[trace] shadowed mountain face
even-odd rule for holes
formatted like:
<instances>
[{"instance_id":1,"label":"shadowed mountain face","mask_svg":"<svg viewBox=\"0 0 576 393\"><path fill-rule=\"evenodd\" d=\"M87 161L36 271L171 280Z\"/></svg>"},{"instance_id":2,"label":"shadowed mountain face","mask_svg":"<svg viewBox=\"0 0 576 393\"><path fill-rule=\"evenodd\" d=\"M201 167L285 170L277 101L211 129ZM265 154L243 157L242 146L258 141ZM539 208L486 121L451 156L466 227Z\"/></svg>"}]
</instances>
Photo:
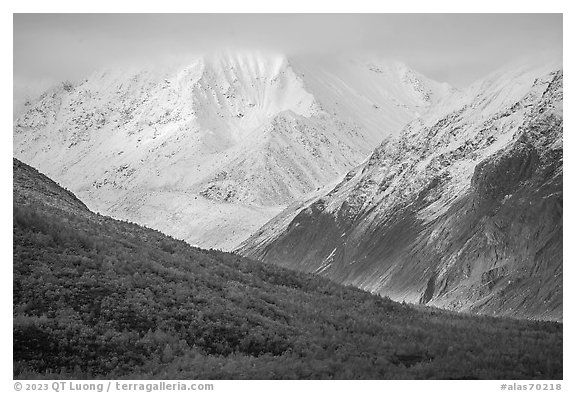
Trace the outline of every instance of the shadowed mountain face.
<instances>
[{"instance_id":1,"label":"shadowed mountain face","mask_svg":"<svg viewBox=\"0 0 576 393\"><path fill-rule=\"evenodd\" d=\"M317 274L399 300L485 314L556 320L562 320L562 142L563 120L562 71L554 68L528 70L516 69L494 74L408 125L398 139L383 142L367 161L352 171L331 191L289 208L259 230L237 250L240 254L278 265Z\"/></svg>"},{"instance_id":2,"label":"shadowed mountain face","mask_svg":"<svg viewBox=\"0 0 576 393\"><path fill-rule=\"evenodd\" d=\"M66 83L50 90L29 104L26 111L14 121L14 155L37 167L81 197L92 210L152 227L198 246L232 249L289 204L334 181L363 160L385 137L394 133L452 91L449 86L432 81L397 62L370 60L290 58L279 54L232 52L197 57L185 64L132 70L114 70L95 74L80 83Z\"/></svg>"},{"instance_id":3,"label":"shadowed mountain face","mask_svg":"<svg viewBox=\"0 0 576 393\"><path fill-rule=\"evenodd\" d=\"M447 311L397 303L352 287L345 287L321 277L296 272L249 260L234 254L197 249L153 230L92 213L74 196L28 165L14 160L13 330L14 378L19 379L87 379L91 378L166 379L380 379L402 378L469 379L562 379L562 324L461 315Z\"/></svg>"}]
</instances>

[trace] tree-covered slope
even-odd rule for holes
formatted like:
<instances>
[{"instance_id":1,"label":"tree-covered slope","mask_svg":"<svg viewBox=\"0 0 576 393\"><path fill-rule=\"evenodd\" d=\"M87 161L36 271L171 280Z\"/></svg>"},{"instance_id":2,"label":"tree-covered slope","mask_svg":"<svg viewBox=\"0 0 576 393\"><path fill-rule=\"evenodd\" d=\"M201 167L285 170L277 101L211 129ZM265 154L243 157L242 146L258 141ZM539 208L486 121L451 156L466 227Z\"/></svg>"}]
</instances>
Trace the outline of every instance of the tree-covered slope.
<instances>
[{"instance_id":1,"label":"tree-covered slope","mask_svg":"<svg viewBox=\"0 0 576 393\"><path fill-rule=\"evenodd\" d=\"M232 254L198 249L153 230L91 213L75 197L29 166L14 159L13 280L14 378L176 378L180 379L309 378L517 378L562 379L562 324L466 316L439 310L405 305L321 278L252 261Z\"/></svg>"}]
</instances>

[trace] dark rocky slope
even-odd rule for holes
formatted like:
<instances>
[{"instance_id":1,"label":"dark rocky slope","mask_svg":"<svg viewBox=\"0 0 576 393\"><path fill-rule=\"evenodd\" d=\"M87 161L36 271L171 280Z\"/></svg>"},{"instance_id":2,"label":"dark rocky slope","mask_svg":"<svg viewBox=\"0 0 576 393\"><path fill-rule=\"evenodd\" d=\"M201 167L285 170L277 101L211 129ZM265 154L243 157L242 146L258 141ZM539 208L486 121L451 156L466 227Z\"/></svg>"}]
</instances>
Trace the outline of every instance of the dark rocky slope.
<instances>
[{"instance_id":1,"label":"dark rocky slope","mask_svg":"<svg viewBox=\"0 0 576 393\"><path fill-rule=\"evenodd\" d=\"M487 78L436 111L409 125L398 139L384 142L366 162L351 172L330 192L284 212L261 229L237 250L240 254L285 267L319 274L341 283L350 284L399 300L438 306L454 310L528 318L562 320L562 171L563 163L562 71L557 69L513 70Z\"/></svg>"}]
</instances>

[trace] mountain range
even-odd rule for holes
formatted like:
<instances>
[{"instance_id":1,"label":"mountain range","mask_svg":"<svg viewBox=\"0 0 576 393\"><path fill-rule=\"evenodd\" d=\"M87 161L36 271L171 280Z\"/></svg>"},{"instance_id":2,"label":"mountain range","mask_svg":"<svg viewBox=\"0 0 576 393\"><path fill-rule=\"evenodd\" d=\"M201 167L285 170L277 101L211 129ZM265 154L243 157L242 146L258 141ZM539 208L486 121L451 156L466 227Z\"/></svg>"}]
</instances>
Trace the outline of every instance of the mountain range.
<instances>
[{"instance_id":1,"label":"mountain range","mask_svg":"<svg viewBox=\"0 0 576 393\"><path fill-rule=\"evenodd\" d=\"M242 255L287 267L317 274L402 301L431 305L448 309L527 318L562 320L562 263L563 73L560 65L553 64L539 67L513 67L496 72L465 90L454 94L405 127L397 137L385 140L365 161L347 174L342 181L328 191L291 206L264 226L238 249Z\"/></svg>"},{"instance_id":2,"label":"mountain range","mask_svg":"<svg viewBox=\"0 0 576 393\"><path fill-rule=\"evenodd\" d=\"M402 127L453 91L450 86L432 81L401 63L374 58L314 57L307 56L289 57L282 54L234 51L198 56L183 63L108 70L97 73L80 82L66 82L29 101L26 110L14 121L14 155L24 161L39 168L81 197L90 208L101 213L147 225L196 245L208 248L232 249L290 204L331 183L361 162L385 137L396 134Z\"/></svg>"},{"instance_id":3,"label":"mountain range","mask_svg":"<svg viewBox=\"0 0 576 393\"><path fill-rule=\"evenodd\" d=\"M148 226L199 247L229 250L261 262L313 274L397 300L461 311L528 319L562 320L563 76L561 62L519 64L502 68L462 90L429 79L400 62L373 57L299 56L252 52L221 52L195 57L183 63L99 72L80 82L64 82L27 103L25 111L14 121L14 157L38 168L76 194L91 211Z\"/></svg>"}]
</instances>

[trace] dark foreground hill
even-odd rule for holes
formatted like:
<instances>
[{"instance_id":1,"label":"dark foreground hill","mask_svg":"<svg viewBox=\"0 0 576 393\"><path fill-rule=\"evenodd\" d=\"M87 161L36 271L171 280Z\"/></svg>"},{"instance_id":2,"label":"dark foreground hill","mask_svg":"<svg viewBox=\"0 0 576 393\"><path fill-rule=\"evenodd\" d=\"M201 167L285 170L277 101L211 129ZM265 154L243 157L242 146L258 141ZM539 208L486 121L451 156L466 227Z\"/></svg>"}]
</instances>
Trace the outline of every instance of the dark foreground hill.
<instances>
[{"instance_id":1,"label":"dark foreground hill","mask_svg":"<svg viewBox=\"0 0 576 393\"><path fill-rule=\"evenodd\" d=\"M14 378L177 378L181 379L362 378L423 378L562 379L562 324L463 315L402 304L317 277L255 262L232 254L198 249L153 230L91 213L78 199L29 166L14 159L14 242L13 246L14 282Z\"/></svg>"}]
</instances>

